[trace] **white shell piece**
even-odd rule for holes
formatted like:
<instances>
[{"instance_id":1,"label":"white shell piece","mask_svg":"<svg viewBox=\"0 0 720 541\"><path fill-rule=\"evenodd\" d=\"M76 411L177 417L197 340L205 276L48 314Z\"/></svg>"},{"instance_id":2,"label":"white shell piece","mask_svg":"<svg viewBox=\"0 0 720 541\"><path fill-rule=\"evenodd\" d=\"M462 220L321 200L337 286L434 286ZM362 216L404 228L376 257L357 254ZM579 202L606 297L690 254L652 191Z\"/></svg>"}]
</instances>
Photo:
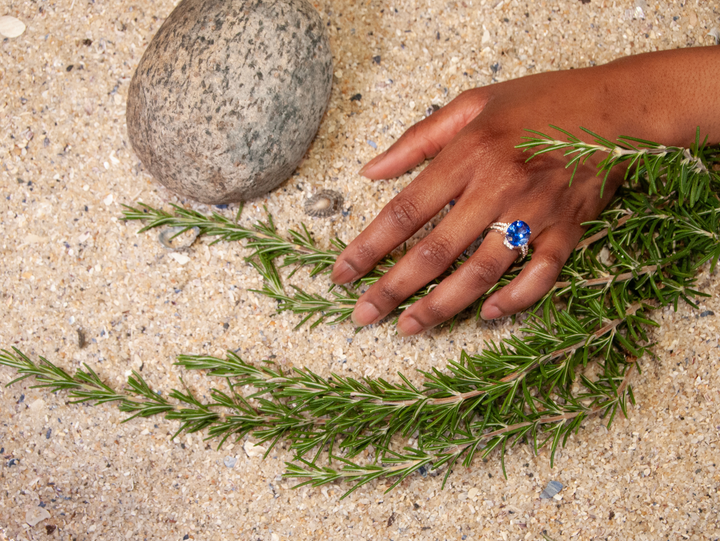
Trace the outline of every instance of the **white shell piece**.
<instances>
[{"instance_id":1,"label":"white shell piece","mask_svg":"<svg viewBox=\"0 0 720 541\"><path fill-rule=\"evenodd\" d=\"M184 254L179 253L175 252L169 253L169 257L175 260L178 264L183 265L187 264L191 259L190 257Z\"/></svg>"},{"instance_id":2,"label":"white shell piece","mask_svg":"<svg viewBox=\"0 0 720 541\"><path fill-rule=\"evenodd\" d=\"M248 440L243 444L243 448L248 457L251 458L259 457L263 456L266 451L266 448L259 445L254 444Z\"/></svg>"},{"instance_id":3,"label":"white shell piece","mask_svg":"<svg viewBox=\"0 0 720 541\"><path fill-rule=\"evenodd\" d=\"M33 506L28 508L25 515L25 522L32 527L36 526L38 523L51 517L50 513L46 509L37 506Z\"/></svg>"},{"instance_id":4,"label":"white shell piece","mask_svg":"<svg viewBox=\"0 0 720 541\"><path fill-rule=\"evenodd\" d=\"M720 44L720 29L717 28L719 27L714 27L706 34L714 39L716 45Z\"/></svg>"},{"instance_id":5,"label":"white shell piece","mask_svg":"<svg viewBox=\"0 0 720 541\"><path fill-rule=\"evenodd\" d=\"M18 19L8 15L0 16L0 35L7 38L14 38L18 37L24 33L26 29L26 25Z\"/></svg>"}]
</instances>

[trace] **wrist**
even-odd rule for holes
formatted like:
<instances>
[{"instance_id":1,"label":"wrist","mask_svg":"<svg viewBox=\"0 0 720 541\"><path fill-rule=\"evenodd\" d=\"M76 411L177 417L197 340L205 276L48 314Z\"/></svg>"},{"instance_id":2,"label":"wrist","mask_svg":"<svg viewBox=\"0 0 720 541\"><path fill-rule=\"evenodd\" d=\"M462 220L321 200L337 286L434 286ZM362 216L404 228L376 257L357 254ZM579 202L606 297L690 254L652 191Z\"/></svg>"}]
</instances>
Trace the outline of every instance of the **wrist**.
<instances>
[{"instance_id":1,"label":"wrist","mask_svg":"<svg viewBox=\"0 0 720 541\"><path fill-rule=\"evenodd\" d=\"M623 131L615 135L630 135L668 145L689 146L695 139L696 131L699 126L701 140L706 136L711 144L720 142L720 47L703 47L642 54L617 60L600 67L605 105L609 114L614 115L616 129Z\"/></svg>"}]
</instances>

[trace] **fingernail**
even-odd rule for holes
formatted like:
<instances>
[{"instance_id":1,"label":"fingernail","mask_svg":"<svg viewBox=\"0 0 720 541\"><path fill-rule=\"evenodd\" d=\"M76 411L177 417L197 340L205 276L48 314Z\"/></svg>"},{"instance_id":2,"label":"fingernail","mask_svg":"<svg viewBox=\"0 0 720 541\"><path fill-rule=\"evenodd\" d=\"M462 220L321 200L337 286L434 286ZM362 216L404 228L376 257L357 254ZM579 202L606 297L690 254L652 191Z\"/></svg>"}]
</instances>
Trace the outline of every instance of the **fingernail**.
<instances>
[{"instance_id":1,"label":"fingernail","mask_svg":"<svg viewBox=\"0 0 720 541\"><path fill-rule=\"evenodd\" d=\"M385 151L374 158L362 167L359 172L359 175L363 176L369 170L376 166L386 155L388 151Z\"/></svg>"},{"instance_id":2,"label":"fingernail","mask_svg":"<svg viewBox=\"0 0 720 541\"><path fill-rule=\"evenodd\" d=\"M406 337L416 335L424 330L423 326L415 319L409 316L401 319L398 323L397 328L398 334L402 337Z\"/></svg>"},{"instance_id":3,"label":"fingernail","mask_svg":"<svg viewBox=\"0 0 720 541\"><path fill-rule=\"evenodd\" d=\"M486 303L482 307L481 314L482 320L492 320L503 316L503 314L497 306L493 305L489 305Z\"/></svg>"},{"instance_id":4,"label":"fingernail","mask_svg":"<svg viewBox=\"0 0 720 541\"><path fill-rule=\"evenodd\" d=\"M331 274L331 281L336 284L342 285L354 281L360 276L347 262L341 261L335 265Z\"/></svg>"},{"instance_id":5,"label":"fingernail","mask_svg":"<svg viewBox=\"0 0 720 541\"><path fill-rule=\"evenodd\" d=\"M367 302L360 302L355 308L352 314L352 321L358 326L366 326L372 324L379 318L380 314L379 310L371 303Z\"/></svg>"}]
</instances>

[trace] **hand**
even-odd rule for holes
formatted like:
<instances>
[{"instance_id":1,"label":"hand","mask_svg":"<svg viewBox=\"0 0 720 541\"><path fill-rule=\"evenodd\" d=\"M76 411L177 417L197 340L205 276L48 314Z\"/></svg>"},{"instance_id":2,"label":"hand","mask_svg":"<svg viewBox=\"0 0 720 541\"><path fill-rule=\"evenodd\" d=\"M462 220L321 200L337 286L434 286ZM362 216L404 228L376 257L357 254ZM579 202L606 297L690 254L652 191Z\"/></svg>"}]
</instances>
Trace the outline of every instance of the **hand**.
<instances>
[{"instance_id":1,"label":"hand","mask_svg":"<svg viewBox=\"0 0 720 541\"><path fill-rule=\"evenodd\" d=\"M674 144L673 140L686 139L695 117L689 114L674 125L661 115L676 103L668 103L668 77L689 50L632 57L600 67L535 75L465 92L442 109L410 128L395 144L366 165L360 173L373 180L398 176L431 156L435 158L340 255L331 274L334 283L349 283L366 274L381 258L408 239L454 198L457 202L444 219L358 300L352 320L362 326L378 322L408 297L443 272L493 222L525 221L531 228L532 257L512 283L491 295L482 306L482 318L492 319L516 313L532 305L550 289L585 230L581 223L594 219L607 204L622 181L622 173L613 173L600 197L602 179L596 175L599 156L578 168L571 187L567 160L559 153L545 154L527 162L528 154L515 149L529 129L548 132L550 123L579 134L582 125L607 138L628 135ZM502 234L492 233L458 270L439 284L431 293L405 310L398 320L398 331L402 336L414 335L449 319L488 291L516 259L518 252L504 246Z\"/></svg>"}]
</instances>

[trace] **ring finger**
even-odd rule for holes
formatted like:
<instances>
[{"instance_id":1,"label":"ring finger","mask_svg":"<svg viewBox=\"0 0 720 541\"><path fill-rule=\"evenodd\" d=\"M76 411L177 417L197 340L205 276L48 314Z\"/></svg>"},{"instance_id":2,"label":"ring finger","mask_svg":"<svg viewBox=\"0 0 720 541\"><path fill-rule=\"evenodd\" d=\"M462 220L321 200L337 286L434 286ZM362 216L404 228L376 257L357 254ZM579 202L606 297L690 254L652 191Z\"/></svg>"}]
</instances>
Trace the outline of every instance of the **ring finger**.
<instances>
[{"instance_id":1,"label":"ring finger","mask_svg":"<svg viewBox=\"0 0 720 541\"><path fill-rule=\"evenodd\" d=\"M509 284L489 297L484 303L482 309L482 319L493 319L522 311L532 305L544 296L554 285L562 269L584 232L584 227L577 225L572 225L564 223L552 226L544 230L542 235L535 241L532 259L526 264L518 276Z\"/></svg>"}]
</instances>

